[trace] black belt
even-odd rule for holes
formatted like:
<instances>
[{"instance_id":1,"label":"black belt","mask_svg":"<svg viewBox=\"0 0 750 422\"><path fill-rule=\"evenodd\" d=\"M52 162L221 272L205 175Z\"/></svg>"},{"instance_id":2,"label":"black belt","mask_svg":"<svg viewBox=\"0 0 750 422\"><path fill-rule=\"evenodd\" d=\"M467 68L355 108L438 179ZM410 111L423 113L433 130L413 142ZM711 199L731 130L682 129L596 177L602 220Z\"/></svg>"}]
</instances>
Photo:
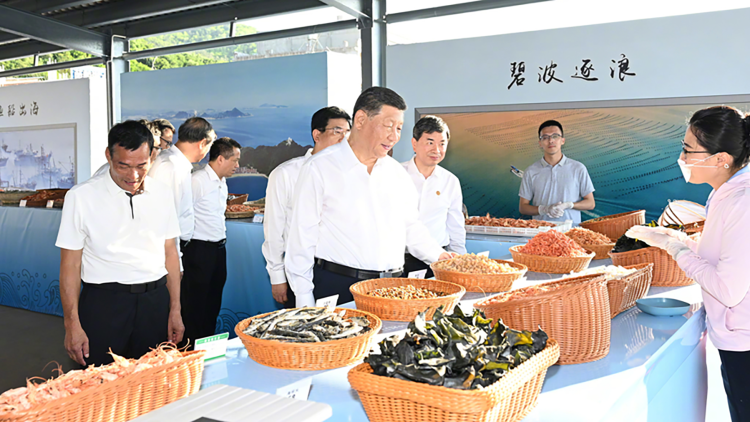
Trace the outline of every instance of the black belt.
<instances>
[{"instance_id":1,"label":"black belt","mask_svg":"<svg viewBox=\"0 0 750 422\"><path fill-rule=\"evenodd\" d=\"M403 267L382 272L358 269L335 263L319 258L315 258L315 265L323 269L337 274L362 280L378 278L399 278L403 273Z\"/></svg>"},{"instance_id":2,"label":"black belt","mask_svg":"<svg viewBox=\"0 0 750 422\"><path fill-rule=\"evenodd\" d=\"M222 246L226 244L226 238L219 241L207 241L195 239L193 239L189 242L197 242L209 244L211 245Z\"/></svg>"},{"instance_id":3,"label":"black belt","mask_svg":"<svg viewBox=\"0 0 750 422\"><path fill-rule=\"evenodd\" d=\"M96 284L83 282L86 286L108 290L121 291L131 293L143 293L154 290L167 284L167 277L165 276L160 279L152 282L135 284L125 284L114 282Z\"/></svg>"}]
</instances>

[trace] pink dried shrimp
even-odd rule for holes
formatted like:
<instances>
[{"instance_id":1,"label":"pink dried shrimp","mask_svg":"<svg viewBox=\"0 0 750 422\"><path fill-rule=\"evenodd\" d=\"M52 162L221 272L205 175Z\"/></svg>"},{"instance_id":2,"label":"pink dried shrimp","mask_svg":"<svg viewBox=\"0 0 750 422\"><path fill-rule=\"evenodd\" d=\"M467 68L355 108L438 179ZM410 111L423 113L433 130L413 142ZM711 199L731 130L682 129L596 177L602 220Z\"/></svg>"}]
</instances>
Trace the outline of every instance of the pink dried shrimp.
<instances>
[{"instance_id":1,"label":"pink dried shrimp","mask_svg":"<svg viewBox=\"0 0 750 422\"><path fill-rule=\"evenodd\" d=\"M570 238L556 230L551 230L538 234L534 237L525 245L519 249L519 252L527 254L554 257L581 257L589 255L585 250Z\"/></svg>"}]
</instances>

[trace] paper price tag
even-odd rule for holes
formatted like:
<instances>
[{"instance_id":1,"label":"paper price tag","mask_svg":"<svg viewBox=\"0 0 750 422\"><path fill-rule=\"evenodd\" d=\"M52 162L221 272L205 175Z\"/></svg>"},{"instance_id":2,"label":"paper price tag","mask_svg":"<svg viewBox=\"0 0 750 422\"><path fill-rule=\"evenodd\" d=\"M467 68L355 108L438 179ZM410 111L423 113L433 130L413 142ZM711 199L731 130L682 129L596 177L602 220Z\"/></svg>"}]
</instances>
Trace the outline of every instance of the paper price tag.
<instances>
[{"instance_id":1,"label":"paper price tag","mask_svg":"<svg viewBox=\"0 0 750 422\"><path fill-rule=\"evenodd\" d=\"M48 200L46 204L46 208L53 208L54 204L54 200Z\"/></svg>"},{"instance_id":2,"label":"paper price tag","mask_svg":"<svg viewBox=\"0 0 750 422\"><path fill-rule=\"evenodd\" d=\"M485 252L481 252L476 255L479 256L483 256L489 258L489 256L490 252L488 251L483 251Z\"/></svg>"},{"instance_id":3,"label":"paper price tag","mask_svg":"<svg viewBox=\"0 0 750 422\"><path fill-rule=\"evenodd\" d=\"M28 200L21 200L19 204L19 207L26 207L27 201Z\"/></svg>"},{"instance_id":4,"label":"paper price tag","mask_svg":"<svg viewBox=\"0 0 750 422\"><path fill-rule=\"evenodd\" d=\"M276 391L276 395L289 398L301 400L307 400L311 387L312 379L313 378L309 377L277 389Z\"/></svg>"},{"instance_id":5,"label":"paper price tag","mask_svg":"<svg viewBox=\"0 0 750 422\"><path fill-rule=\"evenodd\" d=\"M328 309L333 310L336 306L339 297L338 293L337 295L334 295L327 297L319 299L316 302L316 307L327 307Z\"/></svg>"},{"instance_id":6,"label":"paper price tag","mask_svg":"<svg viewBox=\"0 0 750 422\"><path fill-rule=\"evenodd\" d=\"M257 214L253 216L253 218L252 222L255 223L263 223L264 217L263 215L259 215Z\"/></svg>"},{"instance_id":7,"label":"paper price tag","mask_svg":"<svg viewBox=\"0 0 750 422\"><path fill-rule=\"evenodd\" d=\"M194 350L207 350L204 360L208 360L220 357L225 356L228 342L229 333L223 333L203 338L196 340Z\"/></svg>"},{"instance_id":8,"label":"paper price tag","mask_svg":"<svg viewBox=\"0 0 750 422\"><path fill-rule=\"evenodd\" d=\"M408 273L408 278L423 279L425 278L427 272L426 268L422 270L414 271Z\"/></svg>"}]
</instances>

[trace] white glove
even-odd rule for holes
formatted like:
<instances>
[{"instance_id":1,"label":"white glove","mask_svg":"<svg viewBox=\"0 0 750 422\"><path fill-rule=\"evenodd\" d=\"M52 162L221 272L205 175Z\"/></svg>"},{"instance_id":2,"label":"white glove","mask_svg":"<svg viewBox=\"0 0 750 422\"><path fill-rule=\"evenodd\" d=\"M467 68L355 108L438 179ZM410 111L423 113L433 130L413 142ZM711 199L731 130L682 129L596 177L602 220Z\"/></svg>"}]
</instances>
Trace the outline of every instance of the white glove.
<instances>
[{"instance_id":1,"label":"white glove","mask_svg":"<svg viewBox=\"0 0 750 422\"><path fill-rule=\"evenodd\" d=\"M565 210L572 209L574 205L572 202L562 202L556 204L552 206L551 212L551 216L554 218L559 218L563 216Z\"/></svg>"},{"instance_id":2,"label":"white glove","mask_svg":"<svg viewBox=\"0 0 750 422\"><path fill-rule=\"evenodd\" d=\"M312 291L306 294L296 295L296 301L295 306L299 308L304 307L311 307L315 306L315 299Z\"/></svg>"},{"instance_id":3,"label":"white glove","mask_svg":"<svg viewBox=\"0 0 750 422\"><path fill-rule=\"evenodd\" d=\"M652 230L659 233L665 234L675 239L684 242L690 237L686 233L676 230L665 227L653 227Z\"/></svg>"},{"instance_id":4,"label":"white glove","mask_svg":"<svg viewBox=\"0 0 750 422\"><path fill-rule=\"evenodd\" d=\"M545 215L549 216L553 218L558 218L560 217L555 217L552 213L552 211L554 206L552 205L541 205L538 207L539 215L543 216Z\"/></svg>"},{"instance_id":5,"label":"white glove","mask_svg":"<svg viewBox=\"0 0 750 422\"><path fill-rule=\"evenodd\" d=\"M650 246L658 247L665 250L675 259L676 259L683 254L690 251L689 247L684 242L666 234L660 232L660 228L640 226L634 226L625 233L627 237L643 241Z\"/></svg>"}]
</instances>

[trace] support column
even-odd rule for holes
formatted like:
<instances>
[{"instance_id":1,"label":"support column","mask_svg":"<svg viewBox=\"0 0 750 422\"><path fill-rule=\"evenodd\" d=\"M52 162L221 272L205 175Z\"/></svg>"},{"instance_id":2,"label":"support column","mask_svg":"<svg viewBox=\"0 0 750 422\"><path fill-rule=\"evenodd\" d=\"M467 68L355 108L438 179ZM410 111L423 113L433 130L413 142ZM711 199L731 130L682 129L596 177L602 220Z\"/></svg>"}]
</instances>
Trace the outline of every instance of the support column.
<instances>
[{"instance_id":1,"label":"support column","mask_svg":"<svg viewBox=\"0 0 750 422\"><path fill-rule=\"evenodd\" d=\"M122 55L128 51L128 41L124 38L113 34L108 45L110 59L106 63L107 93L108 117L108 130L122 119L121 111L120 76L129 70L129 62L123 59Z\"/></svg>"},{"instance_id":2,"label":"support column","mask_svg":"<svg viewBox=\"0 0 750 422\"><path fill-rule=\"evenodd\" d=\"M362 68L362 88L363 90L373 86L386 86L386 60L387 32L385 19L386 13L386 0L364 0L364 11L366 15L373 18L362 18L358 19L361 34L362 54L361 52Z\"/></svg>"}]
</instances>

